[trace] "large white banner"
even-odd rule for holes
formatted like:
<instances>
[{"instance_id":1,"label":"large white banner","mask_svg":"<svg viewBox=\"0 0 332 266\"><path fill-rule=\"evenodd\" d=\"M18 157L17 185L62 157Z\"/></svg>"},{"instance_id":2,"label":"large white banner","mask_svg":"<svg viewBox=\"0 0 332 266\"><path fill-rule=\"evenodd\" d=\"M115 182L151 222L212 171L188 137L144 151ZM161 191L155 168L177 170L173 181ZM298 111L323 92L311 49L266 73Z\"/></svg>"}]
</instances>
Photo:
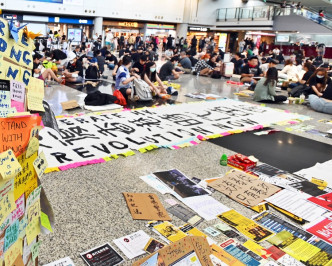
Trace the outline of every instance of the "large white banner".
<instances>
[{"instance_id":1,"label":"large white banner","mask_svg":"<svg viewBox=\"0 0 332 266\"><path fill-rule=\"evenodd\" d=\"M57 119L60 133L48 127L41 131L40 147L45 153L49 167L58 167L65 171L67 165L74 167L78 166L83 162L104 158L114 154L119 154L149 146L153 144L159 147L168 147L193 140L198 136L208 136L236 130L245 130L260 125L266 126L278 122L296 119L299 115L233 100L228 99L224 100L165 106L115 113L107 113L96 115L92 113L81 116Z\"/></svg>"}]
</instances>

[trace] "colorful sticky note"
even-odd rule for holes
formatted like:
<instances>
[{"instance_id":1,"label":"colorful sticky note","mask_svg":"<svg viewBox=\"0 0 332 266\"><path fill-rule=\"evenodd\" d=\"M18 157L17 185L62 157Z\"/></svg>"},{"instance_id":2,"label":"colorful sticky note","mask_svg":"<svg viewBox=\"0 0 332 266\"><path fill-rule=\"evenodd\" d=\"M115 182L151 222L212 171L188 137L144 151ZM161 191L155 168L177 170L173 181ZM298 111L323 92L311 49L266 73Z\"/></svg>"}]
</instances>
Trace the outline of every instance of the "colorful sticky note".
<instances>
[{"instance_id":1,"label":"colorful sticky note","mask_svg":"<svg viewBox=\"0 0 332 266\"><path fill-rule=\"evenodd\" d=\"M11 217L11 221L13 222L18 219L22 217L25 213L25 198L23 193L20 198L19 198L15 201L16 207L16 208L12 213Z\"/></svg>"},{"instance_id":2,"label":"colorful sticky note","mask_svg":"<svg viewBox=\"0 0 332 266\"><path fill-rule=\"evenodd\" d=\"M45 110L43 104L43 96L38 95L28 92L27 97L28 104L28 108L29 110L45 112Z\"/></svg>"},{"instance_id":3,"label":"colorful sticky note","mask_svg":"<svg viewBox=\"0 0 332 266\"><path fill-rule=\"evenodd\" d=\"M4 249L5 253L17 240L19 235L19 221L17 218L14 223L13 223L6 229L5 234L5 238Z\"/></svg>"},{"instance_id":4,"label":"colorful sticky note","mask_svg":"<svg viewBox=\"0 0 332 266\"><path fill-rule=\"evenodd\" d=\"M10 80L10 96L11 100L13 100L17 102L24 103L25 97L25 85L24 83L13 80Z\"/></svg>"},{"instance_id":5,"label":"colorful sticky note","mask_svg":"<svg viewBox=\"0 0 332 266\"><path fill-rule=\"evenodd\" d=\"M44 128L41 126L36 126L32 128L30 134L30 139L34 137L36 137L40 134L38 133Z\"/></svg>"},{"instance_id":6,"label":"colorful sticky note","mask_svg":"<svg viewBox=\"0 0 332 266\"><path fill-rule=\"evenodd\" d=\"M19 255L19 257L22 257L22 239L18 239L7 251L5 254L5 265L14 265L14 263Z\"/></svg>"},{"instance_id":7,"label":"colorful sticky note","mask_svg":"<svg viewBox=\"0 0 332 266\"><path fill-rule=\"evenodd\" d=\"M0 173L3 179L9 179L14 177L20 172L22 168L14 154L12 150L7 150L7 151L0 154Z\"/></svg>"},{"instance_id":8,"label":"colorful sticky note","mask_svg":"<svg viewBox=\"0 0 332 266\"><path fill-rule=\"evenodd\" d=\"M19 254L13 264L13 266L25 266L23 260L22 256L20 255Z\"/></svg>"},{"instance_id":9,"label":"colorful sticky note","mask_svg":"<svg viewBox=\"0 0 332 266\"><path fill-rule=\"evenodd\" d=\"M33 161L34 168L39 178L41 178L45 171L48 166L48 164L46 158L44 154L44 152L41 152L34 162Z\"/></svg>"},{"instance_id":10,"label":"colorful sticky note","mask_svg":"<svg viewBox=\"0 0 332 266\"><path fill-rule=\"evenodd\" d=\"M28 219L28 223L32 221L35 218L39 218L40 216L41 208L40 203L40 199L37 199L29 208L27 214Z\"/></svg>"},{"instance_id":11,"label":"colorful sticky note","mask_svg":"<svg viewBox=\"0 0 332 266\"><path fill-rule=\"evenodd\" d=\"M41 244L41 241L34 243L31 248L32 257L33 261L35 260L39 253L39 249Z\"/></svg>"},{"instance_id":12,"label":"colorful sticky note","mask_svg":"<svg viewBox=\"0 0 332 266\"><path fill-rule=\"evenodd\" d=\"M48 215L42 212L41 213L40 217L41 223L41 225L45 228L51 232L53 232L52 226L51 226Z\"/></svg>"},{"instance_id":13,"label":"colorful sticky note","mask_svg":"<svg viewBox=\"0 0 332 266\"><path fill-rule=\"evenodd\" d=\"M39 200L40 199L40 195L42 187L43 186L41 186L37 187L34 191L33 190L27 199L26 206L27 209L35 203L35 201Z\"/></svg>"},{"instance_id":14,"label":"colorful sticky note","mask_svg":"<svg viewBox=\"0 0 332 266\"><path fill-rule=\"evenodd\" d=\"M23 217L21 221L20 219L19 230L19 238L22 238L23 239L26 234L25 231L26 233L26 228L28 223L27 221L27 217Z\"/></svg>"},{"instance_id":15,"label":"colorful sticky note","mask_svg":"<svg viewBox=\"0 0 332 266\"><path fill-rule=\"evenodd\" d=\"M35 218L29 223L28 224L26 228L26 234L28 246L40 233L40 227L39 218Z\"/></svg>"},{"instance_id":16,"label":"colorful sticky note","mask_svg":"<svg viewBox=\"0 0 332 266\"><path fill-rule=\"evenodd\" d=\"M34 137L30 139L28 147L26 153L26 158L28 158L33 154L38 151L39 147L39 140L35 137Z\"/></svg>"},{"instance_id":17,"label":"colorful sticky note","mask_svg":"<svg viewBox=\"0 0 332 266\"><path fill-rule=\"evenodd\" d=\"M0 201L9 191L13 191L14 189L14 179L10 179L8 180L0 180Z\"/></svg>"},{"instance_id":18,"label":"colorful sticky note","mask_svg":"<svg viewBox=\"0 0 332 266\"><path fill-rule=\"evenodd\" d=\"M7 193L0 202L0 224L3 224L7 217L15 208L16 207L14 199L14 195L13 191L11 191Z\"/></svg>"}]
</instances>

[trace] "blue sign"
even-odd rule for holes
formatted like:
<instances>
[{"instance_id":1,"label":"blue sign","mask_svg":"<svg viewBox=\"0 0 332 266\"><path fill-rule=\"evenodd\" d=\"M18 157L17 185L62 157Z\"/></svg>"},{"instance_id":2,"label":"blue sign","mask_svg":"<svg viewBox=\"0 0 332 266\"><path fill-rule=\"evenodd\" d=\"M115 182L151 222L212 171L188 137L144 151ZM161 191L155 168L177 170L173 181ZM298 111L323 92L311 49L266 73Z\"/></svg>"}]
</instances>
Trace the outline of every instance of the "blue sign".
<instances>
[{"instance_id":1,"label":"blue sign","mask_svg":"<svg viewBox=\"0 0 332 266\"><path fill-rule=\"evenodd\" d=\"M42 2L49 3L54 3L63 4L63 0L25 0L28 1Z\"/></svg>"},{"instance_id":2,"label":"blue sign","mask_svg":"<svg viewBox=\"0 0 332 266\"><path fill-rule=\"evenodd\" d=\"M90 25L94 25L93 20L89 19L84 19L86 18L81 19L73 18L53 17L49 17L49 22L51 23L55 23L72 24Z\"/></svg>"}]
</instances>

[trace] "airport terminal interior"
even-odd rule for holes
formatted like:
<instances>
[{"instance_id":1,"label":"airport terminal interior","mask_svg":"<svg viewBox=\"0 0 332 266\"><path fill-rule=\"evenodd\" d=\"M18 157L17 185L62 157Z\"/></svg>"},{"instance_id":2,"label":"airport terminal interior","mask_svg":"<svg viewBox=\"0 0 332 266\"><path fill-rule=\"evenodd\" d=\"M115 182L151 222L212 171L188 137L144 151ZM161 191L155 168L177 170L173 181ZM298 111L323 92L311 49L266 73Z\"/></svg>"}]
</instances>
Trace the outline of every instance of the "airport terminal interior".
<instances>
[{"instance_id":1,"label":"airport terminal interior","mask_svg":"<svg viewBox=\"0 0 332 266\"><path fill-rule=\"evenodd\" d=\"M283 1L279 0L170 0L166 1L138 0L0 0L0 266L110 266L114 265L155 266L226 266L319 266L332 265L332 0Z\"/></svg>"}]
</instances>

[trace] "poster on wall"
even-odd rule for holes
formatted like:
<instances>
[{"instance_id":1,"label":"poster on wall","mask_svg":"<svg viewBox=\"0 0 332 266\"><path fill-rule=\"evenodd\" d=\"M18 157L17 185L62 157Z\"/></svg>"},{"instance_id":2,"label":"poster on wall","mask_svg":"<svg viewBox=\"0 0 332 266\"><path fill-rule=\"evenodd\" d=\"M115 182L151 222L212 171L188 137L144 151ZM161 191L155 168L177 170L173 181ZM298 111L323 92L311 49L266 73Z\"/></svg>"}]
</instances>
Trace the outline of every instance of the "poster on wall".
<instances>
[{"instance_id":1,"label":"poster on wall","mask_svg":"<svg viewBox=\"0 0 332 266\"><path fill-rule=\"evenodd\" d=\"M223 50L221 51L226 51L227 35L227 33L222 33L218 34L219 36L219 41L218 45L219 49Z\"/></svg>"},{"instance_id":2,"label":"poster on wall","mask_svg":"<svg viewBox=\"0 0 332 266\"><path fill-rule=\"evenodd\" d=\"M70 40L74 43L79 42L81 42L82 38L82 30L80 29L76 29L70 28L72 29L68 29L68 40Z\"/></svg>"},{"instance_id":3,"label":"poster on wall","mask_svg":"<svg viewBox=\"0 0 332 266\"><path fill-rule=\"evenodd\" d=\"M42 2L48 3L52 3L63 4L63 0L25 0L27 1Z\"/></svg>"}]
</instances>

